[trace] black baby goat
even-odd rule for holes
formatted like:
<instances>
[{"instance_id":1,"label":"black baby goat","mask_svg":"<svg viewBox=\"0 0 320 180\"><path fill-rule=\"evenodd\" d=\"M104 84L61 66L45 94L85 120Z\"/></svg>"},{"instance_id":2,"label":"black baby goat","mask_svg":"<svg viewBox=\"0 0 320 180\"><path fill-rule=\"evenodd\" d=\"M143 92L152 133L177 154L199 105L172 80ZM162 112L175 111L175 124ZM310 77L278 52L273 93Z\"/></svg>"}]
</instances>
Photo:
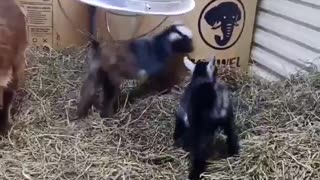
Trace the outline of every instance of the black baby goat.
<instances>
[{"instance_id":1,"label":"black baby goat","mask_svg":"<svg viewBox=\"0 0 320 180\"><path fill-rule=\"evenodd\" d=\"M177 146L182 146L184 150L190 152L191 158L191 167L188 179L195 180L199 179L201 174L206 170L206 162L210 154L210 147L212 147L213 140L216 130L220 127L222 128L227 136L228 150L228 154L231 156L239 153L239 145L234 118L233 108L229 96L229 92L227 87L218 81L216 77L216 72L215 59L208 61L210 62L199 61L195 64L186 57L184 59L185 66L192 72L191 81L187 87L183 95L176 113L176 121L174 135L174 141Z\"/></svg>"}]
</instances>

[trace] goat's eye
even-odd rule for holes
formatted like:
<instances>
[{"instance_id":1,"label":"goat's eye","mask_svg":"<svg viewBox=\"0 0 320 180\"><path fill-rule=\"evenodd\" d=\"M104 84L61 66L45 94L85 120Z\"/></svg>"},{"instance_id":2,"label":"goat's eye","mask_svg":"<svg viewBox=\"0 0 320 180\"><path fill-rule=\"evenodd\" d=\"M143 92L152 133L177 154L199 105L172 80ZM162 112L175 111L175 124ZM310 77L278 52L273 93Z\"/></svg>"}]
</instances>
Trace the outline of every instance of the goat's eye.
<instances>
[{"instance_id":1,"label":"goat's eye","mask_svg":"<svg viewBox=\"0 0 320 180\"><path fill-rule=\"evenodd\" d=\"M223 16L224 19L226 19L226 16Z\"/></svg>"},{"instance_id":2,"label":"goat's eye","mask_svg":"<svg viewBox=\"0 0 320 180\"><path fill-rule=\"evenodd\" d=\"M232 16L233 19L235 19L235 16Z\"/></svg>"}]
</instances>

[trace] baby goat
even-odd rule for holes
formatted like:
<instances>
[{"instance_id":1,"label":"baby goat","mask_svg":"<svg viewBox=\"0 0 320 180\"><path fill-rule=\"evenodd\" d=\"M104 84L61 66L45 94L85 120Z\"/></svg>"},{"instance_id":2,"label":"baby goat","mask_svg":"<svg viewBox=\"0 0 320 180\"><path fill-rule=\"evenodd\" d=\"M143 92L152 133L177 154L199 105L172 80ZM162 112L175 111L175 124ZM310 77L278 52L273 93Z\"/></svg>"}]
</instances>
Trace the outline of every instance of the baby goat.
<instances>
[{"instance_id":1,"label":"baby goat","mask_svg":"<svg viewBox=\"0 0 320 180\"><path fill-rule=\"evenodd\" d=\"M167 61L167 63L162 63L157 66L157 71L152 71L155 73L149 73L148 78L144 82L140 83L138 87L130 91L129 102L133 102L136 99L141 98L155 94L160 93L162 94L169 93L174 86L179 84L187 74L187 70L184 65L183 58L189 54L192 50L192 33L187 29L182 26L178 26L178 27L182 33L190 35L184 37L184 41L180 41L180 43L176 43L175 47L172 49L175 49L175 52L171 54L170 58ZM163 67L165 64L165 68ZM158 67L162 67L161 69ZM150 65L151 68L151 62Z\"/></svg>"},{"instance_id":2,"label":"baby goat","mask_svg":"<svg viewBox=\"0 0 320 180\"><path fill-rule=\"evenodd\" d=\"M103 96L102 109L100 113L101 117L105 117L110 116L113 112L113 105L120 92L120 84L126 79L140 79L144 80L151 76L161 72L166 66L171 57L180 53L188 53L193 51L192 36L192 31L183 25L172 25L153 37L143 38L138 39L122 43L117 45L113 44L109 44L104 46L97 41L93 41L92 46L89 51L89 71L88 76L81 89L81 97L78 106L78 116L82 117L86 116L90 107L92 106L97 89L102 84Z\"/></svg>"},{"instance_id":3,"label":"baby goat","mask_svg":"<svg viewBox=\"0 0 320 180\"><path fill-rule=\"evenodd\" d=\"M222 128L227 136L228 150L228 154L232 156L239 153L239 144L234 119L233 108L229 96L229 92L226 86L220 83L216 77L215 59L208 62L199 61L195 64L185 57L184 62L186 66L192 73L191 82L187 87L183 95L176 113L176 120L175 129L173 137L176 145L182 145L183 149L190 152L192 163L188 179L195 180L199 179L201 174L206 170L206 162L210 155L210 150L216 130L220 127Z\"/></svg>"},{"instance_id":4,"label":"baby goat","mask_svg":"<svg viewBox=\"0 0 320 180\"><path fill-rule=\"evenodd\" d=\"M15 0L2 0L0 3L0 134L5 135L11 126L9 122L10 110L12 102L14 98L15 91L17 90L20 80L24 77L25 61L25 51L28 45L27 40L26 25L25 16L22 11L17 4Z\"/></svg>"}]
</instances>

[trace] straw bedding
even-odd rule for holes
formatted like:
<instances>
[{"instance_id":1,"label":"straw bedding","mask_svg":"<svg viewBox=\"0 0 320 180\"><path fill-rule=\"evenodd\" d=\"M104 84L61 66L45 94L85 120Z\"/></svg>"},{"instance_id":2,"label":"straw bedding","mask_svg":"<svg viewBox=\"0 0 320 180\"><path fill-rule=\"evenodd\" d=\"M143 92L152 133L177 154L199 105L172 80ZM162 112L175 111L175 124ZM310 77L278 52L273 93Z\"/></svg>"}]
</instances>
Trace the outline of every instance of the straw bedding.
<instances>
[{"instance_id":1,"label":"straw bedding","mask_svg":"<svg viewBox=\"0 0 320 180\"><path fill-rule=\"evenodd\" d=\"M84 55L86 51L77 50L70 55L54 52L47 53L32 51L29 61L25 86L19 93L17 106L18 110L14 117L14 126L8 137L0 140L0 179L77 179L81 180L90 179L145 179L149 180L153 179L166 180L183 179L187 176L188 164L187 155L183 150L172 148L172 136L174 125L173 115L178 99L183 87L169 94L162 96L153 96L142 99L133 104L125 104L112 119L101 119L94 109L85 120L75 120L76 104L79 90L85 71ZM217 148L208 169L204 174L207 179L241 179L245 180L254 179L291 179L303 180L312 179L320 179L320 105L319 101L320 89L320 75L315 73L306 77L298 76L280 83L268 83L258 79L241 76L228 76L230 85L234 88L233 95L240 134L242 150L238 157L219 158L225 150L224 135L220 135L216 143ZM124 87L124 91L135 84L128 81Z\"/></svg>"}]
</instances>

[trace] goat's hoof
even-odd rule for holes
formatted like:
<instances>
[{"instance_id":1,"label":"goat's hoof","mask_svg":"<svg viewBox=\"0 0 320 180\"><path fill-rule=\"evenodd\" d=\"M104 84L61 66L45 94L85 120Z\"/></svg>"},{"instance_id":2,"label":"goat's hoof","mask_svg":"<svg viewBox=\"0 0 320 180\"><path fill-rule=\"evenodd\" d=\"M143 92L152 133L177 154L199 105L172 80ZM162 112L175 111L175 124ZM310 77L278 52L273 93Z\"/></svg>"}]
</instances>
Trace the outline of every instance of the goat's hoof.
<instances>
[{"instance_id":1,"label":"goat's hoof","mask_svg":"<svg viewBox=\"0 0 320 180\"><path fill-rule=\"evenodd\" d=\"M114 112L115 104L109 104L107 105L103 105L101 109L100 108L100 113L99 113L101 118L109 118L113 115L115 111Z\"/></svg>"},{"instance_id":2,"label":"goat's hoof","mask_svg":"<svg viewBox=\"0 0 320 180\"><path fill-rule=\"evenodd\" d=\"M174 139L173 146L179 148L183 146L182 138L180 137L181 138L174 137Z\"/></svg>"},{"instance_id":3,"label":"goat's hoof","mask_svg":"<svg viewBox=\"0 0 320 180\"><path fill-rule=\"evenodd\" d=\"M82 105L78 105L77 109L76 114L80 119L86 117L88 115L89 109L90 108L86 108Z\"/></svg>"},{"instance_id":4,"label":"goat's hoof","mask_svg":"<svg viewBox=\"0 0 320 180\"><path fill-rule=\"evenodd\" d=\"M97 109L101 109L102 107L102 106L99 102L95 102L94 104L93 102L93 107Z\"/></svg>"},{"instance_id":5,"label":"goat's hoof","mask_svg":"<svg viewBox=\"0 0 320 180\"><path fill-rule=\"evenodd\" d=\"M8 135L8 133L12 126L11 124L6 124L5 126L1 126L0 129L0 136L3 136L4 137Z\"/></svg>"},{"instance_id":6,"label":"goat's hoof","mask_svg":"<svg viewBox=\"0 0 320 180\"><path fill-rule=\"evenodd\" d=\"M76 113L78 118L79 119L85 118L88 114L87 112L79 111Z\"/></svg>"},{"instance_id":7,"label":"goat's hoof","mask_svg":"<svg viewBox=\"0 0 320 180\"><path fill-rule=\"evenodd\" d=\"M231 149L228 151L228 155L231 156L238 156L239 154L239 150L240 152L239 148L235 148L237 149Z\"/></svg>"},{"instance_id":8,"label":"goat's hoof","mask_svg":"<svg viewBox=\"0 0 320 180\"><path fill-rule=\"evenodd\" d=\"M189 175L187 180L199 180L203 179L200 175L196 176L198 175L193 175L191 174Z\"/></svg>"},{"instance_id":9,"label":"goat's hoof","mask_svg":"<svg viewBox=\"0 0 320 180\"><path fill-rule=\"evenodd\" d=\"M182 143L178 141L174 141L173 146L177 148L178 148L182 147Z\"/></svg>"},{"instance_id":10,"label":"goat's hoof","mask_svg":"<svg viewBox=\"0 0 320 180\"><path fill-rule=\"evenodd\" d=\"M101 111L100 113L100 117L103 118L108 118L112 116L112 113L108 111Z\"/></svg>"},{"instance_id":11,"label":"goat's hoof","mask_svg":"<svg viewBox=\"0 0 320 180\"><path fill-rule=\"evenodd\" d=\"M74 119L76 120L83 119L88 116L89 112L88 114L88 111L80 110L78 110L76 114L77 116L78 117Z\"/></svg>"},{"instance_id":12,"label":"goat's hoof","mask_svg":"<svg viewBox=\"0 0 320 180\"><path fill-rule=\"evenodd\" d=\"M181 139L174 141L173 146L177 148L183 148L181 149L187 152L190 152L190 148L185 144L184 143Z\"/></svg>"},{"instance_id":13,"label":"goat's hoof","mask_svg":"<svg viewBox=\"0 0 320 180\"><path fill-rule=\"evenodd\" d=\"M75 121L76 121L84 119L86 116L84 115L78 115L74 118L70 120Z\"/></svg>"}]
</instances>

